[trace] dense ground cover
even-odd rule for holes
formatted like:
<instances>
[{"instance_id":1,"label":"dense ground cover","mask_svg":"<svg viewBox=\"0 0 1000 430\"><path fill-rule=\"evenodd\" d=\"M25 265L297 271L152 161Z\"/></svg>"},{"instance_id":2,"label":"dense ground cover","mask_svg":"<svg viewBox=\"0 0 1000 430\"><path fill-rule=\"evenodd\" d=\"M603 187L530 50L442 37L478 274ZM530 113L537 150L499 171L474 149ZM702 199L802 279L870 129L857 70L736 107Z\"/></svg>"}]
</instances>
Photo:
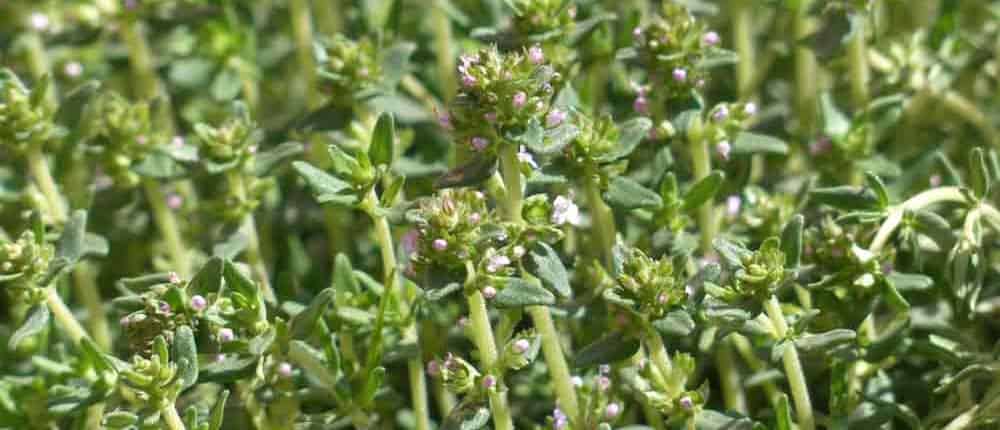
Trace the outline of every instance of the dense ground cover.
<instances>
[{"instance_id":1,"label":"dense ground cover","mask_svg":"<svg viewBox=\"0 0 1000 430\"><path fill-rule=\"evenodd\" d=\"M675 0L78 0L0 1L0 428L21 429L534 429L987 429L1000 427L1000 293L996 247L1000 223L994 184L1000 174L1000 2L983 0Z\"/></svg>"}]
</instances>

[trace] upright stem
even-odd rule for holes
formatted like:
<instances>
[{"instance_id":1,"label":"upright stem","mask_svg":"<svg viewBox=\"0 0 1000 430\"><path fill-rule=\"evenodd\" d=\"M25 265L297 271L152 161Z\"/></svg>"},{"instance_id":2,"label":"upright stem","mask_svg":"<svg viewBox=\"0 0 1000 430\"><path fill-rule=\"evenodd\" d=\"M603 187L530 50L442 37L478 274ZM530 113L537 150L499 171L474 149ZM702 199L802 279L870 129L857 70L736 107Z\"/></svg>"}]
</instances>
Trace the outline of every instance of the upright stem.
<instances>
[{"instance_id":1,"label":"upright stem","mask_svg":"<svg viewBox=\"0 0 1000 430\"><path fill-rule=\"evenodd\" d=\"M811 0L800 0L794 14L792 34L794 39L794 59L796 75L796 109L798 114L800 135L807 136L811 134L815 126L817 94L817 69L815 55L808 46L800 46L799 41L808 36L811 29L809 12Z\"/></svg>"},{"instance_id":2,"label":"upright stem","mask_svg":"<svg viewBox=\"0 0 1000 430\"><path fill-rule=\"evenodd\" d=\"M48 287L46 290L46 302L52 314L72 341L74 343L78 343L82 338L87 337L86 331L63 301L54 287Z\"/></svg>"},{"instance_id":3,"label":"upright stem","mask_svg":"<svg viewBox=\"0 0 1000 430\"><path fill-rule=\"evenodd\" d=\"M854 37L849 41L848 48L848 56L852 98L855 109L859 111L865 108L869 99L869 94L868 85L870 74L867 58L866 19L859 19L855 31Z\"/></svg>"},{"instance_id":4,"label":"upright stem","mask_svg":"<svg viewBox=\"0 0 1000 430\"><path fill-rule=\"evenodd\" d=\"M753 91L752 87L754 72L754 55L755 57L753 38L753 10L749 0L733 0L731 7L733 42L738 59L736 66L737 89L740 100L749 100Z\"/></svg>"},{"instance_id":5,"label":"upright stem","mask_svg":"<svg viewBox=\"0 0 1000 430\"><path fill-rule=\"evenodd\" d=\"M190 261L186 247L183 240L179 225L173 212L166 204L166 196L159 184L153 179L144 179L143 184L153 215L154 220L162 236L172 263L172 270L176 271L183 279L192 275Z\"/></svg>"},{"instance_id":6,"label":"upright stem","mask_svg":"<svg viewBox=\"0 0 1000 430\"><path fill-rule=\"evenodd\" d=\"M541 306L532 306L527 309L541 338L542 350L547 367L550 373L560 407L568 416L575 420L580 416L576 393L571 381L571 375L550 313L547 307ZM501 149L501 172L506 192L505 217L509 222L522 223L523 189L516 146L507 142Z\"/></svg>"},{"instance_id":7,"label":"upright stem","mask_svg":"<svg viewBox=\"0 0 1000 430\"><path fill-rule=\"evenodd\" d=\"M789 385L791 390L800 430L815 430L815 421L807 385L795 344L789 343L784 348L782 359ZM781 309L777 297L772 295L765 305L765 310L775 329L777 339L785 339L788 332L788 325Z\"/></svg>"},{"instance_id":8,"label":"upright stem","mask_svg":"<svg viewBox=\"0 0 1000 430\"><path fill-rule=\"evenodd\" d=\"M47 205L50 209L49 214L53 221L60 224L65 222L68 211L65 202L62 197L48 167L45 157L40 148L32 147L27 152L26 157L30 173L46 200Z\"/></svg>"},{"instance_id":9,"label":"upright stem","mask_svg":"<svg viewBox=\"0 0 1000 430\"><path fill-rule=\"evenodd\" d=\"M273 290L270 284L269 274L261 256L259 238L257 232L255 218L253 212L248 212L241 224L240 228L243 234L247 236L248 241L246 251L247 262L260 282L262 292L266 301L271 302L275 302L276 298ZM246 185L243 177L243 173L235 169L227 171L227 177L233 190L236 194L239 200L243 202L247 200L247 194Z\"/></svg>"},{"instance_id":10,"label":"upright stem","mask_svg":"<svg viewBox=\"0 0 1000 430\"><path fill-rule=\"evenodd\" d=\"M178 414L174 405L170 404L172 405L168 405L161 410L161 413L167 426L171 430L185 430L185 426L182 420Z\"/></svg>"},{"instance_id":11,"label":"upright stem","mask_svg":"<svg viewBox=\"0 0 1000 430\"><path fill-rule=\"evenodd\" d=\"M718 341L715 357L718 369L720 381L722 388L724 401L726 409L746 414L747 410L746 398L743 391L740 373L735 363L732 344L731 337L727 337Z\"/></svg>"},{"instance_id":12,"label":"upright stem","mask_svg":"<svg viewBox=\"0 0 1000 430\"><path fill-rule=\"evenodd\" d=\"M374 223L376 241L379 247L386 281L387 294L396 294L400 315L406 315L409 311L410 301L396 281L398 275L396 271L398 267L390 228L388 222L384 216L376 214L374 207L378 199L373 189L367 199L368 211ZM409 382L417 430L430 430L429 410L426 379L421 357L419 352L416 357L410 358L407 363ZM419 347L418 331L415 322L411 321L404 329L403 338L404 343L411 342Z\"/></svg>"},{"instance_id":13,"label":"upright stem","mask_svg":"<svg viewBox=\"0 0 1000 430\"><path fill-rule=\"evenodd\" d=\"M457 81L455 77L456 67L452 44L452 32L451 21L441 0L434 0L431 15L432 24L434 35L434 42L437 61L437 68L438 80L442 96L445 102L449 102L455 95Z\"/></svg>"},{"instance_id":14,"label":"upright stem","mask_svg":"<svg viewBox=\"0 0 1000 430\"><path fill-rule=\"evenodd\" d=\"M320 32L328 36L332 36L342 31L344 23L341 14L341 8L345 6L340 4L339 0L318 0L313 2L313 8L317 17L317 21Z\"/></svg>"},{"instance_id":15,"label":"upright stem","mask_svg":"<svg viewBox=\"0 0 1000 430\"><path fill-rule=\"evenodd\" d=\"M479 290L475 290L467 295L470 324L473 340L480 355L481 365L485 373L494 374L499 380L502 372L496 368L499 356L497 347L488 315L485 299ZM495 429L500 430L513 430L513 424L507 400L506 389L501 381L498 381L496 390L490 390L490 403ZM471 263L467 263L467 270L471 269ZM471 278L473 272L469 272Z\"/></svg>"},{"instance_id":16,"label":"upright stem","mask_svg":"<svg viewBox=\"0 0 1000 430\"><path fill-rule=\"evenodd\" d=\"M602 199L598 183L598 178L596 174L590 174L586 176L584 186L586 190L587 197L590 208L592 220L592 230L597 239L601 259L605 267L610 267L611 251L614 245L616 228L612 212Z\"/></svg>"},{"instance_id":17,"label":"upright stem","mask_svg":"<svg viewBox=\"0 0 1000 430\"><path fill-rule=\"evenodd\" d=\"M88 312L87 323L96 344L103 350L111 351L112 340L104 308L104 303L101 298L95 280L95 275L93 271L93 266L85 262L79 262L72 273L74 284L80 300Z\"/></svg>"},{"instance_id":18,"label":"upright stem","mask_svg":"<svg viewBox=\"0 0 1000 430\"><path fill-rule=\"evenodd\" d=\"M700 244L703 254L708 255L712 250L712 242L715 237L717 228L714 213L714 205L710 200L698 208L698 226L700 233ZM711 164L708 142L706 139L700 137L693 140L690 144L690 153L693 165L694 180L699 181L708 176L711 170Z\"/></svg>"},{"instance_id":19,"label":"upright stem","mask_svg":"<svg viewBox=\"0 0 1000 430\"><path fill-rule=\"evenodd\" d=\"M290 0L289 5L293 34L295 42L297 58L303 79L304 91L307 101L308 108L313 108L318 106L320 102L319 93L315 92L316 74L316 66L313 56L313 29L310 8L308 0Z\"/></svg>"}]
</instances>

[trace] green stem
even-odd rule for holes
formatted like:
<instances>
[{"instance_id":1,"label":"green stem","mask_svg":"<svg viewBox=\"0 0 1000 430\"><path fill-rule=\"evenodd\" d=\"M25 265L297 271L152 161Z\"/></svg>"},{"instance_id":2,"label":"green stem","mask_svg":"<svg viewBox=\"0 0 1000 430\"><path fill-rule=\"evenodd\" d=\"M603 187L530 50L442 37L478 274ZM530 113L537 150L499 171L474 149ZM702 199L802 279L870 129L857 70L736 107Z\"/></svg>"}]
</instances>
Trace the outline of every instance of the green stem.
<instances>
[{"instance_id":1,"label":"green stem","mask_svg":"<svg viewBox=\"0 0 1000 430\"><path fill-rule=\"evenodd\" d=\"M575 420L580 416L576 393L571 381L571 375L549 309L543 306L532 306L527 308L541 339L543 355L552 380L560 407L568 416ZM519 163L516 146L508 142L501 147L501 172L506 192L505 216L508 221L515 223L522 223L523 189Z\"/></svg>"},{"instance_id":2,"label":"green stem","mask_svg":"<svg viewBox=\"0 0 1000 430\"><path fill-rule=\"evenodd\" d=\"M380 250L387 291L397 296L398 311L401 316L409 313L410 300L396 281L398 277L398 267L390 228L387 220L384 216L376 214L375 206L379 200L376 195L373 189L367 197L366 210L373 220L376 240ZM412 401L413 410L416 417L416 430L430 430L429 406L428 402L426 378L421 357L419 352L416 357L410 358L407 363ZM411 320L404 329L403 338L403 343L412 343L419 346L418 332L415 322Z\"/></svg>"},{"instance_id":3,"label":"green stem","mask_svg":"<svg viewBox=\"0 0 1000 430\"><path fill-rule=\"evenodd\" d=\"M645 330L646 334L644 338L646 348L649 354L650 360L655 370L659 372L663 380L662 383L665 385L669 384L672 379L670 375L673 373L673 366L672 362L660 335L655 329L650 327ZM675 389L684 387L665 387L676 392L665 393L668 397L672 398L681 392Z\"/></svg>"},{"instance_id":4,"label":"green stem","mask_svg":"<svg viewBox=\"0 0 1000 430\"><path fill-rule=\"evenodd\" d=\"M276 302L276 297L271 285L269 274L261 256L259 236L258 236L254 214L251 210L245 216L240 226L240 230L247 238L247 246L245 251L247 262L256 276L265 299L269 302ZM229 169L226 174L230 186L241 204L248 200L247 188L243 174L239 169Z\"/></svg>"},{"instance_id":5,"label":"green stem","mask_svg":"<svg viewBox=\"0 0 1000 430\"><path fill-rule=\"evenodd\" d=\"M616 230L615 222L611 210L602 199L596 174L590 174L586 176L584 184L591 213L592 219L592 227L594 234L597 239L601 259L606 267L610 267L611 261L611 250L614 245Z\"/></svg>"},{"instance_id":6,"label":"green stem","mask_svg":"<svg viewBox=\"0 0 1000 430\"><path fill-rule=\"evenodd\" d=\"M739 370L736 366L733 352L733 348L730 337L719 340L715 357L723 393L723 399L727 410L734 411L746 415L748 410L746 402L746 398L744 394Z\"/></svg>"},{"instance_id":7,"label":"green stem","mask_svg":"<svg viewBox=\"0 0 1000 430\"><path fill-rule=\"evenodd\" d=\"M738 59L736 66L737 87L740 100L749 100L753 94L754 58L755 54L753 36L753 10L749 0L733 0L731 7L733 42Z\"/></svg>"},{"instance_id":8,"label":"green stem","mask_svg":"<svg viewBox=\"0 0 1000 430\"><path fill-rule=\"evenodd\" d=\"M456 66L452 44L452 32L451 21L441 0L434 2L431 18L434 35L434 42L437 61L437 71L440 88L443 99L447 102L453 98L456 92L456 85L457 79L455 78Z\"/></svg>"},{"instance_id":9,"label":"green stem","mask_svg":"<svg viewBox=\"0 0 1000 430\"><path fill-rule=\"evenodd\" d=\"M53 286L46 288L46 302L52 314L68 336L74 343L79 343L81 339L88 336L86 331L69 309Z\"/></svg>"},{"instance_id":10,"label":"green stem","mask_svg":"<svg viewBox=\"0 0 1000 430\"><path fill-rule=\"evenodd\" d=\"M345 5L339 4L339 0L318 0L313 2L313 6L317 20L319 30L323 35L332 36L342 31L343 27L343 19L340 13L341 8Z\"/></svg>"},{"instance_id":11,"label":"green stem","mask_svg":"<svg viewBox=\"0 0 1000 430\"><path fill-rule=\"evenodd\" d=\"M700 233L700 246L704 256L712 252L712 241L714 240L717 228L714 215L714 204L710 201L704 203L698 210L698 226ZM711 171L711 165L710 154L707 140L703 138L695 138L690 145L690 152L694 177L694 181L700 181L709 175Z\"/></svg>"},{"instance_id":12,"label":"green stem","mask_svg":"<svg viewBox=\"0 0 1000 430\"><path fill-rule=\"evenodd\" d=\"M800 136L810 136L816 123L817 83L817 68L815 56L809 47L801 45L797 42L808 36L811 29L811 20L809 14L811 0L799 0L797 9L793 13L795 14L792 25L793 45L797 47L794 50L794 60L796 76L796 108L798 115Z\"/></svg>"},{"instance_id":13,"label":"green stem","mask_svg":"<svg viewBox=\"0 0 1000 430\"><path fill-rule=\"evenodd\" d=\"M155 67L149 46L143 34L144 29L141 22L137 19L126 19L120 26L121 36L128 49L134 82L135 96L143 100L150 100L158 96L158 79L155 73Z\"/></svg>"},{"instance_id":14,"label":"green stem","mask_svg":"<svg viewBox=\"0 0 1000 430\"><path fill-rule=\"evenodd\" d=\"M867 50L866 27L864 19L859 19L855 31L854 37L850 40L847 48L852 98L855 109L859 111L866 107L870 96L868 88L870 73L867 58Z\"/></svg>"},{"instance_id":15,"label":"green stem","mask_svg":"<svg viewBox=\"0 0 1000 430\"><path fill-rule=\"evenodd\" d=\"M162 237L172 264L172 269L183 278L187 278L193 275L187 249L184 243L178 222L173 212L166 204L167 197L158 183L151 179L145 179L142 184L153 213L153 217Z\"/></svg>"},{"instance_id":16,"label":"green stem","mask_svg":"<svg viewBox=\"0 0 1000 430\"><path fill-rule=\"evenodd\" d=\"M289 0L289 10L291 17L292 29L296 47L297 58L304 86L303 91L307 101L307 108L317 107L321 101L319 92L315 91L316 85L316 66L313 56L314 35L310 9L309 0Z\"/></svg>"},{"instance_id":17,"label":"green stem","mask_svg":"<svg viewBox=\"0 0 1000 430\"><path fill-rule=\"evenodd\" d=\"M177 412L175 407L172 404L165 407L161 410L161 414L167 427L171 430L185 430L185 426L183 422Z\"/></svg>"},{"instance_id":18,"label":"green stem","mask_svg":"<svg viewBox=\"0 0 1000 430\"><path fill-rule=\"evenodd\" d=\"M961 430L969 428L981 406L976 405L959 415L947 424L942 430Z\"/></svg>"},{"instance_id":19,"label":"green stem","mask_svg":"<svg viewBox=\"0 0 1000 430\"><path fill-rule=\"evenodd\" d=\"M1000 132L993 126L989 117L973 103L961 94L953 90L949 90L940 94L936 94L940 101L950 110L961 117L968 122L979 129L988 143L994 146L1000 146Z\"/></svg>"},{"instance_id":20,"label":"green stem","mask_svg":"<svg viewBox=\"0 0 1000 430\"><path fill-rule=\"evenodd\" d=\"M65 203L52 176L44 155L39 147L32 146L26 154L26 158L30 172L35 182L45 198L49 209L48 212L53 221L58 224L65 222L68 211Z\"/></svg>"},{"instance_id":21,"label":"green stem","mask_svg":"<svg viewBox=\"0 0 1000 430\"><path fill-rule=\"evenodd\" d=\"M784 348L782 359L794 403L800 430L815 430L815 420L807 385L799 357L794 343L788 343ZM765 305L766 312L774 327L776 338L780 340L786 339L789 328L782 311L777 297L772 295Z\"/></svg>"},{"instance_id":22,"label":"green stem","mask_svg":"<svg viewBox=\"0 0 1000 430\"><path fill-rule=\"evenodd\" d=\"M94 281L96 277L93 271L93 267L86 262L80 262L74 269L72 275L79 299L87 310L88 315L87 324L96 344L104 351L111 351L112 340L103 302L100 296L98 288Z\"/></svg>"},{"instance_id":23,"label":"green stem","mask_svg":"<svg viewBox=\"0 0 1000 430\"><path fill-rule=\"evenodd\" d=\"M966 198L959 187L939 187L924 191L912 197L901 204L890 209L886 218L881 225L868 249L872 253L878 254L887 243L896 229L901 223L906 212L919 210L936 203L951 202L961 203L966 202Z\"/></svg>"},{"instance_id":24,"label":"green stem","mask_svg":"<svg viewBox=\"0 0 1000 430\"><path fill-rule=\"evenodd\" d=\"M730 335L731 342L749 368L756 372L766 371L768 366L755 355L753 348L747 338L740 334L736 333ZM762 386L769 401L772 405L776 405L778 399L779 391L772 381L765 381Z\"/></svg>"},{"instance_id":25,"label":"green stem","mask_svg":"<svg viewBox=\"0 0 1000 430\"><path fill-rule=\"evenodd\" d=\"M506 391L500 378L502 370L497 368L497 363L499 358L498 351L489 319L485 299L480 291L474 289L467 297L469 312L470 328L475 345L479 352L482 370L486 373L495 375L498 380L496 390L490 390L490 403L495 429L500 430L513 430L513 424L507 400ZM471 262L467 262L467 270L472 270L468 276L473 276L474 270L471 266Z\"/></svg>"}]
</instances>

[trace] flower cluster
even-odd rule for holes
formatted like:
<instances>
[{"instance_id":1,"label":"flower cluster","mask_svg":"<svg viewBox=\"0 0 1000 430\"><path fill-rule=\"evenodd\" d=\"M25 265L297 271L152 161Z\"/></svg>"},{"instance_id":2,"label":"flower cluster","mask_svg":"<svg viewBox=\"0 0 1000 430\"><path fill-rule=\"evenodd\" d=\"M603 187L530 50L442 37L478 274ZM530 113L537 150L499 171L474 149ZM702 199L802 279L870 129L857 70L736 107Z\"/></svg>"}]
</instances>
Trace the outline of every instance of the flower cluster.
<instances>
[{"instance_id":1,"label":"flower cluster","mask_svg":"<svg viewBox=\"0 0 1000 430\"><path fill-rule=\"evenodd\" d=\"M30 231L26 231L15 241L0 241L0 281L15 296L17 301L24 303L37 303L43 299L42 280L48 275L50 263L54 256L54 248Z\"/></svg>"},{"instance_id":2,"label":"flower cluster","mask_svg":"<svg viewBox=\"0 0 1000 430\"><path fill-rule=\"evenodd\" d=\"M481 253L481 229L489 227L491 212L486 205L485 196L480 192L468 190L447 190L437 197L421 201L418 208L409 213L409 218L414 221L415 227L404 239L403 246L415 269L419 271L425 270L431 266L454 269L463 267L466 261L477 261Z\"/></svg>"},{"instance_id":3,"label":"flower cluster","mask_svg":"<svg viewBox=\"0 0 1000 430\"><path fill-rule=\"evenodd\" d=\"M10 69L2 69L0 73L0 143L7 144L12 151L24 151L31 147L45 147L55 142L60 135L60 131L54 123L55 110L46 102L48 87L48 79L41 79L30 91L25 85Z\"/></svg>"},{"instance_id":4,"label":"flower cluster","mask_svg":"<svg viewBox=\"0 0 1000 430\"><path fill-rule=\"evenodd\" d=\"M319 66L319 74L330 88L330 94L358 94L366 90L372 89L380 83L382 72L376 47L369 39L363 39L356 41L337 34L328 42L317 47L316 54ZM346 102L352 98L345 98Z\"/></svg>"},{"instance_id":5,"label":"flower cluster","mask_svg":"<svg viewBox=\"0 0 1000 430\"><path fill-rule=\"evenodd\" d=\"M145 159L155 148L166 143L163 134L156 129L153 118L154 114L152 106L147 102L131 103L116 94L107 94L95 103L95 110L91 127L92 133L91 143L99 159L103 172L111 178L115 184L121 187L133 187L139 183L141 177L132 170L133 166Z\"/></svg>"},{"instance_id":6,"label":"flower cluster","mask_svg":"<svg viewBox=\"0 0 1000 430\"><path fill-rule=\"evenodd\" d=\"M703 87L708 76L700 64L706 56L706 52L720 43L719 34L707 30L703 22L697 19L683 6L673 3L663 3L661 14L645 26L636 27L633 31L633 45L640 60L649 72L650 83L656 87L658 92L665 92L668 96L686 98L691 90ZM647 95L641 91L638 99L645 99Z\"/></svg>"},{"instance_id":7,"label":"flower cluster","mask_svg":"<svg viewBox=\"0 0 1000 430\"><path fill-rule=\"evenodd\" d=\"M577 8L573 1L567 0L514 0L509 3L515 14L513 24L516 31L521 35L545 35L550 33L561 32L565 35L574 28Z\"/></svg>"},{"instance_id":8,"label":"flower cluster","mask_svg":"<svg viewBox=\"0 0 1000 430\"><path fill-rule=\"evenodd\" d=\"M620 296L633 299L638 306L637 311L646 316L651 321L663 316L667 312L682 305L687 301L688 295L682 283L678 281L672 262L669 257L663 257L658 260L651 259L641 249L629 248L625 253L621 271L616 278L617 291Z\"/></svg>"}]
</instances>

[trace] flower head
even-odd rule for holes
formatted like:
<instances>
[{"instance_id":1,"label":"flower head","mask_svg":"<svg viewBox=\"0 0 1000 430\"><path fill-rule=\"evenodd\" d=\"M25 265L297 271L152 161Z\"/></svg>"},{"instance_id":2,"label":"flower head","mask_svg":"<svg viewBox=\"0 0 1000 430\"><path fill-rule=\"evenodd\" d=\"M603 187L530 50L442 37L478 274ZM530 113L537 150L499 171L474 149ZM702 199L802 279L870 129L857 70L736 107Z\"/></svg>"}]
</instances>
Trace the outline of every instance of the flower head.
<instances>
[{"instance_id":1,"label":"flower head","mask_svg":"<svg viewBox=\"0 0 1000 430\"><path fill-rule=\"evenodd\" d=\"M703 43L708 46L714 46L718 44L721 40L719 34L714 31L710 31L705 33L702 39Z\"/></svg>"},{"instance_id":2,"label":"flower head","mask_svg":"<svg viewBox=\"0 0 1000 430\"><path fill-rule=\"evenodd\" d=\"M685 82L687 79L687 72L685 69L681 68L675 68L672 73L672 76L675 81L680 82Z\"/></svg>"},{"instance_id":3,"label":"flower head","mask_svg":"<svg viewBox=\"0 0 1000 430\"><path fill-rule=\"evenodd\" d=\"M203 296L199 295L195 295L191 297L190 302L191 308L199 312L204 310L207 306L207 301Z\"/></svg>"},{"instance_id":4,"label":"flower head","mask_svg":"<svg viewBox=\"0 0 1000 430\"><path fill-rule=\"evenodd\" d=\"M552 109L546 117L546 125L551 128L560 125L567 117L567 113L558 109Z\"/></svg>"},{"instance_id":5,"label":"flower head","mask_svg":"<svg viewBox=\"0 0 1000 430\"><path fill-rule=\"evenodd\" d=\"M571 200L564 196L557 196L553 203L553 209L551 219L552 222L557 225L562 225L568 223L572 225L579 225L581 222L581 218L578 206Z\"/></svg>"},{"instance_id":6,"label":"flower head","mask_svg":"<svg viewBox=\"0 0 1000 430\"><path fill-rule=\"evenodd\" d=\"M512 105L516 108L521 108L526 104L527 100L527 96L525 92L522 91L515 94L512 99Z\"/></svg>"},{"instance_id":7,"label":"flower head","mask_svg":"<svg viewBox=\"0 0 1000 430\"><path fill-rule=\"evenodd\" d=\"M531 62L536 65L541 65L544 61L544 52L539 45L533 45L528 51L528 57Z\"/></svg>"}]
</instances>

